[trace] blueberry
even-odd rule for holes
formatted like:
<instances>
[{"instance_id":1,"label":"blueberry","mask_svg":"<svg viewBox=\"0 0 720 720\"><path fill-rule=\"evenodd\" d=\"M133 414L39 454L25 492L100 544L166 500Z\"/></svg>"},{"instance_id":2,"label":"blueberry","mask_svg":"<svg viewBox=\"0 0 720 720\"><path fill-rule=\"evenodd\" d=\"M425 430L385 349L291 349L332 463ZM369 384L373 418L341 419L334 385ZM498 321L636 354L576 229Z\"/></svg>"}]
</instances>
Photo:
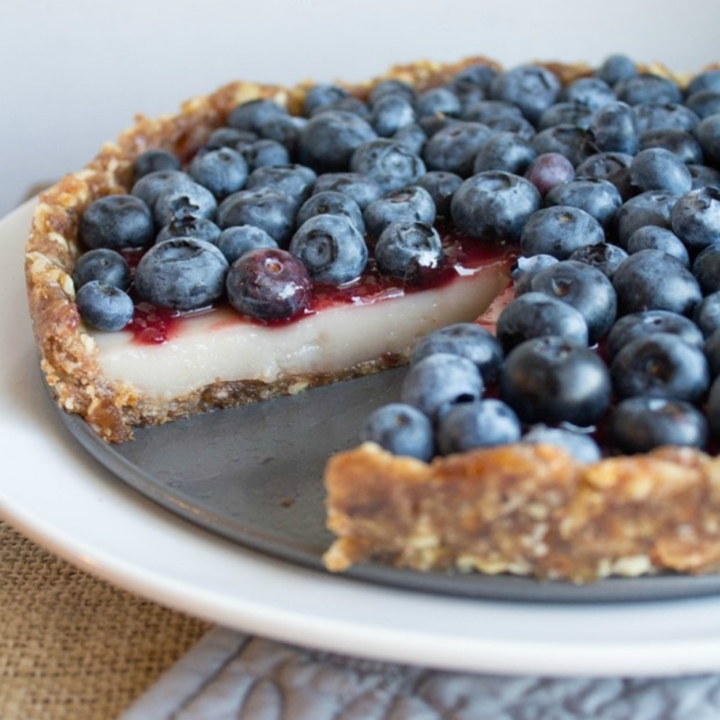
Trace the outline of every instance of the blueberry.
<instances>
[{"instance_id":1,"label":"blueberry","mask_svg":"<svg viewBox=\"0 0 720 720\"><path fill-rule=\"evenodd\" d=\"M604 242L604 232L597 220L581 209L569 206L554 206L539 210L529 218L521 234L520 247L523 254L529 256L540 254L548 254L560 259L567 259L576 249Z\"/></svg>"},{"instance_id":2,"label":"blueberry","mask_svg":"<svg viewBox=\"0 0 720 720\"><path fill-rule=\"evenodd\" d=\"M485 124L493 120L511 117L518 118L523 118L522 112L518 106L513 103L497 100L482 100L465 107L461 115L462 119L478 122Z\"/></svg>"},{"instance_id":3,"label":"blueberry","mask_svg":"<svg viewBox=\"0 0 720 720\"><path fill-rule=\"evenodd\" d=\"M453 126L459 122L459 119L452 117L441 115L434 115L432 116L425 116L418 118L416 124L422 129L426 136L426 140L434 135L438 132L447 128Z\"/></svg>"},{"instance_id":4,"label":"blueberry","mask_svg":"<svg viewBox=\"0 0 720 720\"><path fill-rule=\"evenodd\" d=\"M613 184L605 180L575 179L563 184L557 185L548 192L545 197L545 205L567 205L579 208L588 213L596 219L604 229L608 229L612 224L619 209L622 205L622 199L618 190Z\"/></svg>"},{"instance_id":5,"label":"blueberry","mask_svg":"<svg viewBox=\"0 0 720 720\"><path fill-rule=\"evenodd\" d=\"M625 314L654 309L666 310L687 316L691 315L702 296L698 282L686 267L675 258L659 250L640 250L628 257L617 270L613 278L613 284L617 293L620 313Z\"/></svg>"},{"instance_id":6,"label":"blueberry","mask_svg":"<svg viewBox=\"0 0 720 720\"><path fill-rule=\"evenodd\" d=\"M627 252L621 248L613 244L604 242L579 248L572 253L568 259L578 261L594 267L599 270L610 279L611 281L617 269L628 256Z\"/></svg>"},{"instance_id":7,"label":"blueberry","mask_svg":"<svg viewBox=\"0 0 720 720\"><path fill-rule=\"evenodd\" d=\"M275 140L265 139L259 139L243 148L242 152L250 172L257 168L262 167L283 166L291 164L291 157L289 152L285 146Z\"/></svg>"},{"instance_id":8,"label":"blueberry","mask_svg":"<svg viewBox=\"0 0 720 720\"><path fill-rule=\"evenodd\" d=\"M572 181L575 176L574 166L564 155L554 152L549 152L538 155L525 170L525 177L536 186L543 197L556 186Z\"/></svg>"},{"instance_id":9,"label":"blueberry","mask_svg":"<svg viewBox=\"0 0 720 720\"><path fill-rule=\"evenodd\" d=\"M617 311L617 296L612 282L597 268L572 260L565 260L555 264L535 275L530 284L531 290L535 292L541 292L556 298L570 305L579 311L585 319L588 327L589 343L594 344L600 340L613 324Z\"/></svg>"},{"instance_id":10,"label":"blueberry","mask_svg":"<svg viewBox=\"0 0 720 720\"><path fill-rule=\"evenodd\" d=\"M522 176L536 157L536 153L530 142L511 132L498 132L489 138L479 149L474 159L473 170L474 174L490 170L500 170Z\"/></svg>"},{"instance_id":11,"label":"blueberry","mask_svg":"<svg viewBox=\"0 0 720 720\"><path fill-rule=\"evenodd\" d=\"M708 400L706 409L707 421L712 434L716 438L720 437L720 382L717 377L713 382L708 396Z\"/></svg>"},{"instance_id":12,"label":"blueberry","mask_svg":"<svg viewBox=\"0 0 720 720\"><path fill-rule=\"evenodd\" d=\"M458 230L471 237L512 241L518 240L526 221L540 206L540 194L533 184L521 177L501 171L487 171L473 176L464 181L455 193L451 202L451 216Z\"/></svg>"},{"instance_id":13,"label":"blueberry","mask_svg":"<svg viewBox=\"0 0 720 720\"><path fill-rule=\"evenodd\" d=\"M310 116L317 110L348 97L350 93L346 89L334 84L319 84L309 87L306 91L303 103L303 111L306 116Z\"/></svg>"},{"instance_id":14,"label":"blueberry","mask_svg":"<svg viewBox=\"0 0 720 720\"><path fill-rule=\"evenodd\" d=\"M326 105L317 107L311 112L311 117L324 112L337 110L349 112L356 115L369 123L371 115L370 108L359 97L350 96L337 99Z\"/></svg>"},{"instance_id":15,"label":"blueberry","mask_svg":"<svg viewBox=\"0 0 720 720\"><path fill-rule=\"evenodd\" d=\"M702 349L686 343L675 334L665 333L654 333L649 335L636 338L625 344L618 352L611 363L611 374L614 390L617 396L621 398L638 396L671 398L691 402L699 400L707 390L709 383L709 372L707 362Z\"/></svg>"},{"instance_id":16,"label":"blueberry","mask_svg":"<svg viewBox=\"0 0 720 720\"><path fill-rule=\"evenodd\" d=\"M467 177L472 174L475 157L482 146L491 136L491 131L487 126L480 123L465 121L459 121L441 130L428 139L423 150L423 158L427 167L431 170L438 170L455 173L463 177Z\"/></svg>"},{"instance_id":17,"label":"blueberry","mask_svg":"<svg viewBox=\"0 0 720 720\"><path fill-rule=\"evenodd\" d=\"M696 135L702 149L707 164L720 170L720 113L709 116L701 121L696 128Z\"/></svg>"},{"instance_id":18,"label":"blueberry","mask_svg":"<svg viewBox=\"0 0 720 720\"><path fill-rule=\"evenodd\" d=\"M523 118L522 112L518 106L513 103L499 100L483 100L468 107L462 114L462 119L478 122L485 124L496 119L502 119L510 117L517 118Z\"/></svg>"},{"instance_id":19,"label":"blueberry","mask_svg":"<svg viewBox=\"0 0 720 720\"><path fill-rule=\"evenodd\" d=\"M318 176L313 170L305 166L296 164L287 166L275 167L260 167L253 171L247 179L246 188L250 190L262 188L273 189L293 198L299 206L309 198Z\"/></svg>"},{"instance_id":20,"label":"blueberry","mask_svg":"<svg viewBox=\"0 0 720 720\"><path fill-rule=\"evenodd\" d=\"M423 116L440 114L454 116L460 115L461 109L461 104L457 95L450 89L446 87L437 87L425 91L419 94L416 101L415 106L418 116Z\"/></svg>"},{"instance_id":21,"label":"blueberry","mask_svg":"<svg viewBox=\"0 0 720 720\"><path fill-rule=\"evenodd\" d=\"M393 192L369 204L365 209L363 215L368 234L373 237L378 238L391 223L402 221L414 221L431 224L434 222L436 213L435 204L430 193L418 186L412 185L404 189Z\"/></svg>"},{"instance_id":22,"label":"blueberry","mask_svg":"<svg viewBox=\"0 0 720 720\"><path fill-rule=\"evenodd\" d=\"M297 203L295 199L287 194L271 188L266 187L253 190L243 190L228 197L220 205L217 212L217 223L221 229L239 225L251 225L259 227L265 231L282 247L287 245L295 229L295 216L297 208Z\"/></svg>"},{"instance_id":23,"label":"blueberry","mask_svg":"<svg viewBox=\"0 0 720 720\"><path fill-rule=\"evenodd\" d=\"M427 134L419 124L412 123L400 129L392 135L392 139L402 144L412 153L420 157L427 140Z\"/></svg>"},{"instance_id":24,"label":"blueberry","mask_svg":"<svg viewBox=\"0 0 720 720\"><path fill-rule=\"evenodd\" d=\"M496 337L488 331L474 323L456 323L430 333L419 340L412 352L410 358L411 365L435 353L448 353L462 356L472 361L478 368L483 378L489 382L494 381L499 372L503 357L502 349Z\"/></svg>"},{"instance_id":25,"label":"blueberry","mask_svg":"<svg viewBox=\"0 0 720 720\"><path fill-rule=\"evenodd\" d=\"M432 424L426 415L410 405L401 403L392 403L383 406L374 411L366 420L361 432L361 441L366 442L374 442L389 452L395 455L412 457L428 462L434 455L434 436Z\"/></svg>"},{"instance_id":26,"label":"blueberry","mask_svg":"<svg viewBox=\"0 0 720 720\"><path fill-rule=\"evenodd\" d=\"M676 103L662 104L642 103L633 107L637 122L638 129L641 134L653 130L678 130L688 132L693 132L699 121L697 114L684 105Z\"/></svg>"},{"instance_id":27,"label":"blueberry","mask_svg":"<svg viewBox=\"0 0 720 720\"><path fill-rule=\"evenodd\" d=\"M76 289L94 280L98 281L102 284L113 286L125 291L129 288L131 280L131 272L128 263L122 255L116 251L105 248L99 248L84 253L78 258L73 269L72 276Z\"/></svg>"},{"instance_id":28,"label":"blueberry","mask_svg":"<svg viewBox=\"0 0 720 720\"><path fill-rule=\"evenodd\" d=\"M611 411L607 425L607 436L611 445L624 453L645 453L662 445L687 446L701 448L705 447L707 436L707 423L704 416L690 404L683 401L661 398L634 397L623 400Z\"/></svg>"},{"instance_id":29,"label":"blueberry","mask_svg":"<svg viewBox=\"0 0 720 720\"><path fill-rule=\"evenodd\" d=\"M247 252L234 262L227 273L226 286L228 299L231 305L240 313L266 322L287 320L301 313L310 306L312 294L312 282L302 262L288 251L272 248L263 248Z\"/></svg>"},{"instance_id":30,"label":"blueberry","mask_svg":"<svg viewBox=\"0 0 720 720\"><path fill-rule=\"evenodd\" d=\"M707 360L711 378L717 378L720 374L720 330L716 330L706 340L703 345L703 351Z\"/></svg>"},{"instance_id":31,"label":"blueberry","mask_svg":"<svg viewBox=\"0 0 720 720\"><path fill-rule=\"evenodd\" d=\"M484 387L483 380L476 366L471 360L458 355L446 353L434 353L413 364L409 369L402 383L401 400L417 408L434 421L452 405L469 402L480 399Z\"/></svg>"},{"instance_id":32,"label":"blueberry","mask_svg":"<svg viewBox=\"0 0 720 720\"><path fill-rule=\"evenodd\" d=\"M560 93L560 100L573 102L591 109L596 110L615 100L616 96L609 84L601 78L597 77L580 78L572 82Z\"/></svg>"},{"instance_id":33,"label":"blueberry","mask_svg":"<svg viewBox=\"0 0 720 720\"><path fill-rule=\"evenodd\" d=\"M493 118L487 121L486 125L494 135L501 132L511 132L526 140L531 140L536 134L536 129L534 125L522 116L506 116Z\"/></svg>"},{"instance_id":34,"label":"blueberry","mask_svg":"<svg viewBox=\"0 0 720 720\"><path fill-rule=\"evenodd\" d=\"M636 193L630 182L629 175L629 167L633 156L624 153L602 152L590 156L575 169L575 175L577 179L593 179L610 181L616 188L624 202Z\"/></svg>"},{"instance_id":35,"label":"blueberry","mask_svg":"<svg viewBox=\"0 0 720 720\"><path fill-rule=\"evenodd\" d=\"M637 105L643 103L664 104L682 102L682 92L676 83L670 79L648 73L644 73L625 79L617 83L614 88L619 99L631 105Z\"/></svg>"},{"instance_id":36,"label":"blueberry","mask_svg":"<svg viewBox=\"0 0 720 720\"><path fill-rule=\"evenodd\" d=\"M281 115L267 120L260 129L259 133L262 139L266 139L273 140L283 145L293 157L297 154L300 135L308 123L307 118L285 115Z\"/></svg>"},{"instance_id":37,"label":"blueberry","mask_svg":"<svg viewBox=\"0 0 720 720\"><path fill-rule=\"evenodd\" d=\"M639 146L640 132L638 127L636 114L631 106L623 102L612 102L596 112L590 128L593 144L600 152L617 152L632 155L636 153Z\"/></svg>"},{"instance_id":38,"label":"blueberry","mask_svg":"<svg viewBox=\"0 0 720 720\"><path fill-rule=\"evenodd\" d=\"M702 72L691 79L686 89L687 94L691 95L697 92L705 90L710 90L720 92L720 69L713 69Z\"/></svg>"},{"instance_id":39,"label":"blueberry","mask_svg":"<svg viewBox=\"0 0 720 720\"><path fill-rule=\"evenodd\" d=\"M690 262L688 252L685 246L679 238L671 231L665 228L661 228L656 226L645 226L635 231L630 237L627 244L628 253L632 254L641 250L650 249L655 249L660 250L678 259L684 266L689 267Z\"/></svg>"},{"instance_id":40,"label":"blueberry","mask_svg":"<svg viewBox=\"0 0 720 720\"><path fill-rule=\"evenodd\" d=\"M510 274L513 280L515 296L519 296L530 291L530 285L533 278L540 272L546 268L558 262L558 259L550 255L540 254L530 257L520 256L515 263Z\"/></svg>"},{"instance_id":41,"label":"blueberry","mask_svg":"<svg viewBox=\"0 0 720 720\"><path fill-rule=\"evenodd\" d=\"M155 245L143 256L137 267L135 277L135 289L140 299L161 307L166 307L185 311L206 307L221 298L224 292L225 280L228 269L228 262L218 248L207 242L190 238L170 239Z\"/></svg>"},{"instance_id":42,"label":"blueberry","mask_svg":"<svg viewBox=\"0 0 720 720\"><path fill-rule=\"evenodd\" d=\"M704 90L693 94L686 99L686 108L697 116L697 122L705 118L715 114L720 113L720 91L714 90Z\"/></svg>"},{"instance_id":43,"label":"blueberry","mask_svg":"<svg viewBox=\"0 0 720 720\"><path fill-rule=\"evenodd\" d=\"M178 171L181 169L181 163L178 157L170 151L157 148L153 148L145 151L136 157L133 163L133 176L136 180L152 172L169 170Z\"/></svg>"},{"instance_id":44,"label":"blueberry","mask_svg":"<svg viewBox=\"0 0 720 720\"><path fill-rule=\"evenodd\" d=\"M426 172L426 167L421 158L411 152L401 143L390 139L381 138L374 140L370 140L360 145L351 156L350 163L350 169L355 172L364 173L377 181L384 193L399 190L413 183Z\"/></svg>"},{"instance_id":45,"label":"blueberry","mask_svg":"<svg viewBox=\"0 0 720 720\"><path fill-rule=\"evenodd\" d=\"M237 151L223 146L195 156L188 167L188 173L196 182L210 190L216 198L221 199L241 189L244 185L248 175L248 168L245 158Z\"/></svg>"},{"instance_id":46,"label":"blueberry","mask_svg":"<svg viewBox=\"0 0 720 720\"><path fill-rule=\"evenodd\" d=\"M521 431L519 419L513 410L503 402L495 399L488 399L455 405L440 417L438 429L438 444L441 454L447 455L479 448L492 447L516 442L520 439Z\"/></svg>"},{"instance_id":47,"label":"blueberry","mask_svg":"<svg viewBox=\"0 0 720 720\"><path fill-rule=\"evenodd\" d=\"M361 275L367 263L368 253L364 238L348 218L340 215L317 215L307 220L295 233L289 245L290 252L301 260L313 281L324 284L339 285L353 281Z\"/></svg>"},{"instance_id":48,"label":"blueberry","mask_svg":"<svg viewBox=\"0 0 720 720\"><path fill-rule=\"evenodd\" d=\"M450 212L450 205L453 195L462 183L462 178L456 174L442 171L430 171L417 180L416 185L426 190L432 198L435 205L437 215L445 216L449 216Z\"/></svg>"},{"instance_id":49,"label":"blueberry","mask_svg":"<svg viewBox=\"0 0 720 720\"><path fill-rule=\"evenodd\" d=\"M576 102L558 102L551 106L543 112L538 121L538 129L543 130L553 126L562 125L573 125L586 130L590 128L595 115L595 111L586 106Z\"/></svg>"},{"instance_id":50,"label":"blueberry","mask_svg":"<svg viewBox=\"0 0 720 720\"><path fill-rule=\"evenodd\" d=\"M156 244L165 240L173 238L186 237L190 237L207 241L216 244L221 232L220 228L212 221L201 217L186 216L174 219L160 230L155 239Z\"/></svg>"},{"instance_id":51,"label":"blueberry","mask_svg":"<svg viewBox=\"0 0 720 720\"><path fill-rule=\"evenodd\" d=\"M301 163L313 168L317 173L347 171L354 151L364 143L376 137L376 133L369 123L354 113L338 110L321 113L312 117L300 134L298 145L298 158Z\"/></svg>"},{"instance_id":52,"label":"blueberry","mask_svg":"<svg viewBox=\"0 0 720 720\"><path fill-rule=\"evenodd\" d=\"M372 107L370 123L377 134L381 137L390 137L402 128L415 122L416 114L412 104L402 96L393 94L388 94L379 99Z\"/></svg>"},{"instance_id":53,"label":"blueberry","mask_svg":"<svg viewBox=\"0 0 720 720\"><path fill-rule=\"evenodd\" d=\"M693 190L699 189L705 187L709 187L720 190L720 171L705 165L691 164L687 165L693 179Z\"/></svg>"},{"instance_id":54,"label":"blueberry","mask_svg":"<svg viewBox=\"0 0 720 720\"><path fill-rule=\"evenodd\" d=\"M720 244L712 244L701 251L696 257L692 266L692 273L696 278L700 286L702 293L706 295L720 290Z\"/></svg>"},{"instance_id":55,"label":"blueberry","mask_svg":"<svg viewBox=\"0 0 720 720\"><path fill-rule=\"evenodd\" d=\"M588 326L582 314L569 304L540 292L528 292L516 298L505 307L498 317L496 333L504 352L508 353L515 347L529 339L550 335L560 336L581 345L588 345Z\"/></svg>"},{"instance_id":56,"label":"blueberry","mask_svg":"<svg viewBox=\"0 0 720 720\"><path fill-rule=\"evenodd\" d=\"M133 301L127 293L120 288L102 283L98 280L93 280L79 287L75 299L78 311L84 322L100 330L111 332L119 331L131 321L134 311Z\"/></svg>"},{"instance_id":57,"label":"blueberry","mask_svg":"<svg viewBox=\"0 0 720 720\"><path fill-rule=\"evenodd\" d=\"M319 176L313 189L313 194L328 191L335 191L343 194L355 201L362 211L371 202L381 197L383 193L382 189L377 181L370 177L361 173L326 173Z\"/></svg>"},{"instance_id":58,"label":"blueberry","mask_svg":"<svg viewBox=\"0 0 720 720\"><path fill-rule=\"evenodd\" d=\"M493 79L498 75L498 70L490 64L480 62L472 64L460 70L451 81L451 85L455 93L462 96L479 91L482 93L488 92Z\"/></svg>"},{"instance_id":59,"label":"blueberry","mask_svg":"<svg viewBox=\"0 0 720 720\"><path fill-rule=\"evenodd\" d=\"M672 152L683 164L698 164L703 162L703 151L699 142L691 133L674 129L659 129L645 131L640 137L639 149L644 150L654 148L660 148Z\"/></svg>"},{"instance_id":60,"label":"blueberry","mask_svg":"<svg viewBox=\"0 0 720 720\"><path fill-rule=\"evenodd\" d=\"M649 310L626 315L618 319L607 336L606 349L608 357L612 359L626 345L636 339L659 333L673 334L687 344L698 348L702 347L704 339L702 333L691 319L673 312L661 310Z\"/></svg>"},{"instance_id":61,"label":"blueberry","mask_svg":"<svg viewBox=\"0 0 720 720\"><path fill-rule=\"evenodd\" d=\"M229 147L233 149L240 150L259 139L259 134L252 132L224 126L216 129L209 135L206 145L210 147Z\"/></svg>"},{"instance_id":62,"label":"blueberry","mask_svg":"<svg viewBox=\"0 0 720 720\"><path fill-rule=\"evenodd\" d=\"M412 85L404 81L397 79L387 79L379 82L371 89L368 98L368 103L372 106L383 97L389 94L401 96L413 104L416 98L416 92Z\"/></svg>"},{"instance_id":63,"label":"blueberry","mask_svg":"<svg viewBox=\"0 0 720 720\"><path fill-rule=\"evenodd\" d=\"M222 231L216 243L215 243L230 264L246 253L255 250L263 248L278 248L277 244L269 234L260 228L248 225L229 227Z\"/></svg>"},{"instance_id":64,"label":"blueberry","mask_svg":"<svg viewBox=\"0 0 720 720\"><path fill-rule=\"evenodd\" d=\"M365 234L365 227L362 212L357 204L351 198L339 192L330 191L313 194L300 208L297 215L297 226L299 227L307 220L314 216L323 214L340 215L347 217L361 234Z\"/></svg>"},{"instance_id":65,"label":"blueberry","mask_svg":"<svg viewBox=\"0 0 720 720\"><path fill-rule=\"evenodd\" d=\"M196 182L184 189L169 189L160 193L153 207L153 215L156 226L160 228L171 223L175 219L181 220L189 217L202 218L213 220L217 209L217 200L211 191Z\"/></svg>"},{"instance_id":66,"label":"blueberry","mask_svg":"<svg viewBox=\"0 0 720 720\"><path fill-rule=\"evenodd\" d=\"M670 218L673 230L686 245L691 248L702 248L720 242L720 190L708 187L691 191L679 198L673 207Z\"/></svg>"},{"instance_id":67,"label":"blueberry","mask_svg":"<svg viewBox=\"0 0 720 720\"><path fill-rule=\"evenodd\" d=\"M226 122L227 126L240 130L244 130L262 134L262 128L269 121L275 118L288 116L287 110L273 101L261 99L250 100L235 107L229 114Z\"/></svg>"},{"instance_id":68,"label":"blueberry","mask_svg":"<svg viewBox=\"0 0 720 720\"><path fill-rule=\"evenodd\" d=\"M696 308L693 317L695 322L704 336L708 337L716 331L720 326L720 290L703 298Z\"/></svg>"},{"instance_id":69,"label":"blueberry","mask_svg":"<svg viewBox=\"0 0 720 720\"><path fill-rule=\"evenodd\" d=\"M593 425L601 419L610 404L611 387L609 371L598 355L586 347L556 336L547 336L529 340L514 348L506 358L500 380L500 397L513 408L523 422L532 423L543 422L552 424L564 422L583 427Z\"/></svg>"},{"instance_id":70,"label":"blueberry","mask_svg":"<svg viewBox=\"0 0 720 720\"><path fill-rule=\"evenodd\" d=\"M138 179L134 184L131 190L131 194L141 199L152 209L160 194L170 189L183 190L193 187L195 183L186 173L175 170L158 170L150 173Z\"/></svg>"},{"instance_id":71,"label":"blueberry","mask_svg":"<svg viewBox=\"0 0 720 720\"><path fill-rule=\"evenodd\" d=\"M638 72L635 64L631 58L625 54L617 53L607 57L594 74L612 86L619 82L636 76Z\"/></svg>"},{"instance_id":72,"label":"blueberry","mask_svg":"<svg viewBox=\"0 0 720 720\"><path fill-rule=\"evenodd\" d=\"M444 252L439 234L431 224L412 221L391 222L382 232L375 246L375 257L378 269L384 274L399 278L410 284L422 284L427 277L444 264Z\"/></svg>"},{"instance_id":73,"label":"blueberry","mask_svg":"<svg viewBox=\"0 0 720 720\"><path fill-rule=\"evenodd\" d=\"M529 431L522 438L522 442L537 445L548 445L556 447L566 452L576 461L582 464L589 464L597 462L601 459L601 452L599 446L590 435L567 429L550 427L542 424L531 426Z\"/></svg>"},{"instance_id":74,"label":"blueberry","mask_svg":"<svg viewBox=\"0 0 720 720\"><path fill-rule=\"evenodd\" d=\"M491 98L516 104L521 110L527 119L534 123L538 120L543 111L557 100L561 87L558 78L551 72L543 67L531 65L524 65L500 73L493 79L490 88Z\"/></svg>"},{"instance_id":75,"label":"blueberry","mask_svg":"<svg viewBox=\"0 0 720 720\"><path fill-rule=\"evenodd\" d=\"M79 228L79 239L86 248L107 248L117 250L125 248L131 249L144 247L152 242L154 234L153 218L147 204L137 196L118 194L104 197L94 201L85 210L80 219Z\"/></svg>"},{"instance_id":76,"label":"blueberry","mask_svg":"<svg viewBox=\"0 0 720 720\"><path fill-rule=\"evenodd\" d=\"M550 127L537 133L531 140L532 147L538 155L550 153L557 153L566 157L573 166L577 166L589 156L588 147L589 131L574 125L563 124Z\"/></svg>"},{"instance_id":77,"label":"blueberry","mask_svg":"<svg viewBox=\"0 0 720 720\"><path fill-rule=\"evenodd\" d=\"M618 210L615 219L618 245L625 248L630 237L638 228L646 226L655 226L669 228L671 211L678 199L677 195L663 191L647 191L626 201Z\"/></svg>"}]
</instances>

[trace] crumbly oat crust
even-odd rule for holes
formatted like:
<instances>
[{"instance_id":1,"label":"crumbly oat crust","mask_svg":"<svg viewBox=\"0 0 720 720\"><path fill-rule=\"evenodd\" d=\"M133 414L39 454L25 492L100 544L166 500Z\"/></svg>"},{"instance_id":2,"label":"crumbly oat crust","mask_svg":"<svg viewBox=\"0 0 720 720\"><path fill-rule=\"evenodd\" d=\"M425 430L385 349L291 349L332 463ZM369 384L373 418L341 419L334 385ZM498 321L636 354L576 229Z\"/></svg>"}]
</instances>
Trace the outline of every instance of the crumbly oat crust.
<instances>
[{"instance_id":1,"label":"crumbly oat crust","mask_svg":"<svg viewBox=\"0 0 720 720\"><path fill-rule=\"evenodd\" d=\"M612 575L635 576L667 570L696 574L720 571L720 460L691 449L662 448L643 456L608 458L589 466L580 465L556 447L518 444L436 459L429 463L390 454L370 442L331 458L326 468L328 527L338 538L324 556L325 567L335 572L371 558L421 571L453 569L462 572L507 573L583 583Z\"/></svg>"}]
</instances>

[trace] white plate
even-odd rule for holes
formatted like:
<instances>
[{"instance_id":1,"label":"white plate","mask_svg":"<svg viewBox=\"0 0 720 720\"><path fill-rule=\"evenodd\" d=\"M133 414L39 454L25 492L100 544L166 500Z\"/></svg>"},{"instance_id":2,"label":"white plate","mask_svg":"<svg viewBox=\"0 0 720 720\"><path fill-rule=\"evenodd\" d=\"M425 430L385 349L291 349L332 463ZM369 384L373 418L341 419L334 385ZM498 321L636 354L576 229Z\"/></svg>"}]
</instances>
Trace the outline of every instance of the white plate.
<instances>
[{"instance_id":1,"label":"white plate","mask_svg":"<svg viewBox=\"0 0 720 720\"><path fill-rule=\"evenodd\" d=\"M0 285L3 301L0 316L2 359L0 367L0 445L4 470L0 479L0 515L36 541L85 570L163 604L233 627L281 640L366 657L461 670L552 675L663 675L720 670L720 598L604 605L536 604L466 600L378 587L309 570L260 555L211 534L148 501L91 459L67 432L49 404L39 376L26 305L22 268L24 243L32 207L29 203L0 222Z\"/></svg>"}]
</instances>

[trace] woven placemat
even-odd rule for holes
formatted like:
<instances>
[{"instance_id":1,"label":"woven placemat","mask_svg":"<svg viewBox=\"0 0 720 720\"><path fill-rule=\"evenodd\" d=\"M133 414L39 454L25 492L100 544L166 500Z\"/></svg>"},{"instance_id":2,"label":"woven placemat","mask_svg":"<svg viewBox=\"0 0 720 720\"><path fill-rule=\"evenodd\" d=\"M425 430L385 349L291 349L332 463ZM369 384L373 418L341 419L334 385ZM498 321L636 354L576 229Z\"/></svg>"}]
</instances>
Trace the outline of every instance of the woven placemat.
<instances>
[{"instance_id":1,"label":"woven placemat","mask_svg":"<svg viewBox=\"0 0 720 720\"><path fill-rule=\"evenodd\" d=\"M144 691L211 627L207 623L167 609L123 591L95 578L48 553L0 521L0 719L5 720L112 720Z\"/></svg>"}]
</instances>

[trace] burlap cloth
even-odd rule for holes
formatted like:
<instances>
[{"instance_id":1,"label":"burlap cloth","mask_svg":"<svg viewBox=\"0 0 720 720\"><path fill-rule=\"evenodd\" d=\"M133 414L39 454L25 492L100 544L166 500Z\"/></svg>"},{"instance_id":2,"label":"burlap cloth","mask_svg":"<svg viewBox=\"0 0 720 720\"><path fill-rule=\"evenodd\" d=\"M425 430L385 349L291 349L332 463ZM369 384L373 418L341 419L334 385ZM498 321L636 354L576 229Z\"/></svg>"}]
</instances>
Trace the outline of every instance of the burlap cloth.
<instances>
[{"instance_id":1,"label":"burlap cloth","mask_svg":"<svg viewBox=\"0 0 720 720\"><path fill-rule=\"evenodd\" d=\"M208 623L169 610L114 587L49 554L0 521L0 719L8 720L113 720L211 627Z\"/></svg>"}]
</instances>

